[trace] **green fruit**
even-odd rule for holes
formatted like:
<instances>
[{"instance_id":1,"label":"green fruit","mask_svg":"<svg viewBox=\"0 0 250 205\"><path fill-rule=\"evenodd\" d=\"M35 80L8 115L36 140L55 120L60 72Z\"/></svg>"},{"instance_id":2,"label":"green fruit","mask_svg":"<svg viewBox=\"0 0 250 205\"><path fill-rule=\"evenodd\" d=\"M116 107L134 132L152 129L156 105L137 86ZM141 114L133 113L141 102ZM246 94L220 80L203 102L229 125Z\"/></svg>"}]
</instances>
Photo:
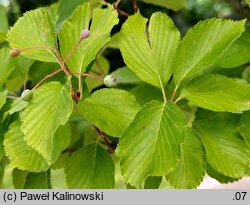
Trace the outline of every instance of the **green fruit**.
<instances>
[{"instance_id":1,"label":"green fruit","mask_svg":"<svg viewBox=\"0 0 250 205\"><path fill-rule=\"evenodd\" d=\"M115 77L111 75L107 75L104 79L104 84L108 87L113 87L117 86L118 83L116 78Z\"/></svg>"},{"instance_id":2,"label":"green fruit","mask_svg":"<svg viewBox=\"0 0 250 205\"><path fill-rule=\"evenodd\" d=\"M33 96L33 92L31 90L27 89L23 91L21 95L21 99L23 99L25 101L30 101L31 100Z\"/></svg>"}]
</instances>

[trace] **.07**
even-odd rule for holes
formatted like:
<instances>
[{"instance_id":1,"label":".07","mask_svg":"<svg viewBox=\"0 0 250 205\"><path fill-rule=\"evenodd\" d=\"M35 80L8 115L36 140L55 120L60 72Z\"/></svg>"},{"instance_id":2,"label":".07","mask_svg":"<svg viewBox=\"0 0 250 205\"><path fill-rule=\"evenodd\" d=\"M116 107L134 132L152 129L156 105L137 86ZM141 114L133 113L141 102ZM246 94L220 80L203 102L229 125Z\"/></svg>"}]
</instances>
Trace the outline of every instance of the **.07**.
<instances>
[{"instance_id":1,"label":".07","mask_svg":"<svg viewBox=\"0 0 250 205\"><path fill-rule=\"evenodd\" d=\"M245 199L247 192L236 192L234 196L233 200L245 200Z\"/></svg>"}]
</instances>

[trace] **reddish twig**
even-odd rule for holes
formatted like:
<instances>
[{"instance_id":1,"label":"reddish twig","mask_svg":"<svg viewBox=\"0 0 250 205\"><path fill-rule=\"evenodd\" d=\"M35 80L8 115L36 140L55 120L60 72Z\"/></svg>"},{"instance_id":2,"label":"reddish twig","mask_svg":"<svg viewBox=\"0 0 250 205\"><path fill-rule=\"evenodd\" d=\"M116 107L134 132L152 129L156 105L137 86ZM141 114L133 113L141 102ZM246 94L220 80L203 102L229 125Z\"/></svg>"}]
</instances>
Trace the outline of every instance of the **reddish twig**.
<instances>
[{"instance_id":1,"label":"reddish twig","mask_svg":"<svg viewBox=\"0 0 250 205\"><path fill-rule=\"evenodd\" d=\"M114 153L114 148L113 147L106 138L106 134L103 132L97 127L93 125L93 126L96 130L98 133L100 138L101 137L103 139L104 143L108 148L109 153Z\"/></svg>"},{"instance_id":2,"label":"reddish twig","mask_svg":"<svg viewBox=\"0 0 250 205\"><path fill-rule=\"evenodd\" d=\"M35 47L31 47L18 50L21 52L34 49L45 49L48 47L44 46L33 46Z\"/></svg>"},{"instance_id":3,"label":"reddish twig","mask_svg":"<svg viewBox=\"0 0 250 205\"><path fill-rule=\"evenodd\" d=\"M73 99L77 104L79 100L79 96L78 98L77 94L75 94L74 86L73 85L72 81L70 81L70 85L71 95Z\"/></svg>"},{"instance_id":4,"label":"reddish twig","mask_svg":"<svg viewBox=\"0 0 250 205\"><path fill-rule=\"evenodd\" d=\"M99 77L86 73L72 72L69 73L75 75L80 75L85 77L85 76L93 78L98 80L103 81L103 78Z\"/></svg>"},{"instance_id":5,"label":"reddish twig","mask_svg":"<svg viewBox=\"0 0 250 205\"><path fill-rule=\"evenodd\" d=\"M65 58L63 61L64 64L70 57L76 49L80 44L83 39L84 38L80 38L77 43L70 52Z\"/></svg>"},{"instance_id":6,"label":"reddish twig","mask_svg":"<svg viewBox=\"0 0 250 205\"><path fill-rule=\"evenodd\" d=\"M62 71L64 70L62 68L46 76L40 81L34 86L36 87L33 87L32 92L34 90L42 83L46 80L61 72Z\"/></svg>"},{"instance_id":7,"label":"reddish twig","mask_svg":"<svg viewBox=\"0 0 250 205\"><path fill-rule=\"evenodd\" d=\"M69 73L68 69L67 69L65 64L62 58L57 50L58 49L53 48L50 50L54 51L54 52L56 55L60 63L61 69L66 73L64 74L69 75Z\"/></svg>"},{"instance_id":8,"label":"reddish twig","mask_svg":"<svg viewBox=\"0 0 250 205\"><path fill-rule=\"evenodd\" d=\"M173 92L173 94L171 98L171 100L173 103L177 92L178 86L176 87L175 88Z\"/></svg>"},{"instance_id":9,"label":"reddish twig","mask_svg":"<svg viewBox=\"0 0 250 205\"><path fill-rule=\"evenodd\" d=\"M137 0L133 0L133 3L134 13L137 13L138 9Z\"/></svg>"},{"instance_id":10,"label":"reddish twig","mask_svg":"<svg viewBox=\"0 0 250 205\"><path fill-rule=\"evenodd\" d=\"M129 14L119 9L118 6L121 1L122 0L117 0L115 4L114 5L114 9L118 11L117 12L126 17L130 16L129 15Z\"/></svg>"}]
</instances>

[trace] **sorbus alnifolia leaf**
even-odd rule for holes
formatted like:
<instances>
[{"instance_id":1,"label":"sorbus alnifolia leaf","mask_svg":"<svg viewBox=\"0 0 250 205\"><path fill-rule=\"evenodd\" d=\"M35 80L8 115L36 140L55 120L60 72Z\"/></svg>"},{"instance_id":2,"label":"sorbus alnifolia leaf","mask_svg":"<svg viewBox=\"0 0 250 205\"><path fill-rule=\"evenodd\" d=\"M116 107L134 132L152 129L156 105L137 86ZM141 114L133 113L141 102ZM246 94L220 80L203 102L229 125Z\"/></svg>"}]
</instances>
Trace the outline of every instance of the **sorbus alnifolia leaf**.
<instances>
[{"instance_id":1,"label":"sorbus alnifolia leaf","mask_svg":"<svg viewBox=\"0 0 250 205\"><path fill-rule=\"evenodd\" d=\"M23 99L25 101L30 101L31 100L33 96L33 92L31 90L27 89L23 91L21 95L21 99Z\"/></svg>"}]
</instances>

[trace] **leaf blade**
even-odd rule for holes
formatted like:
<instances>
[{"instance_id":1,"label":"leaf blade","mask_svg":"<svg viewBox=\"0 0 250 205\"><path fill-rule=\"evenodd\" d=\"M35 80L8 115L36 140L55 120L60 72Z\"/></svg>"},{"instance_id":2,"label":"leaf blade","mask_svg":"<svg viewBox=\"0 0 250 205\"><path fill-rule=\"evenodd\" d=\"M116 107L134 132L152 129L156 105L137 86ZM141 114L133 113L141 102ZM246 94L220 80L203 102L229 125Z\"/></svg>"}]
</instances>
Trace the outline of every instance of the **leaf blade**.
<instances>
[{"instance_id":1,"label":"leaf blade","mask_svg":"<svg viewBox=\"0 0 250 205\"><path fill-rule=\"evenodd\" d=\"M203 146L197 135L191 130L187 130L185 140L181 147L181 158L176 167L174 171L167 175L166 178L175 188L183 189L187 189L196 188L201 182L205 173L205 155L204 151Z\"/></svg>"},{"instance_id":2,"label":"leaf blade","mask_svg":"<svg viewBox=\"0 0 250 205\"><path fill-rule=\"evenodd\" d=\"M155 101L153 101L143 106L136 116L134 120L127 129L126 129L121 138L116 151L122 158L121 163L121 168L122 174L126 181L128 183L138 188L142 188L147 176L162 176L174 170L176 164L180 157L180 145L184 138L186 126L186 122L182 111L174 104L166 104Z\"/></svg>"},{"instance_id":3,"label":"leaf blade","mask_svg":"<svg viewBox=\"0 0 250 205\"><path fill-rule=\"evenodd\" d=\"M176 85L179 85L183 79L188 78L193 76L199 72L206 67L215 63L218 59L227 46L229 45L239 37L244 30L245 21L233 22L235 21L216 19L210 19L201 22L189 30L179 45L178 51L175 60L175 67L174 78Z\"/></svg>"},{"instance_id":4,"label":"leaf blade","mask_svg":"<svg viewBox=\"0 0 250 205\"><path fill-rule=\"evenodd\" d=\"M51 82L44 85L34 91L34 94L32 99L26 108L21 118L22 123L21 128L25 136L24 138L30 146L35 149L44 156L49 163L51 163L52 157L53 141L54 135L56 131L60 125L64 125L68 120L73 108L73 103L71 98L69 89L68 85L64 86L57 82Z\"/></svg>"},{"instance_id":5,"label":"leaf blade","mask_svg":"<svg viewBox=\"0 0 250 205\"><path fill-rule=\"evenodd\" d=\"M95 58L100 49L110 40L110 34L112 27L118 23L117 12L110 6L106 9L94 9L93 16L90 29L91 34L88 38L83 40L79 45L72 55L67 61L66 63L70 71L75 72L80 72L84 73L86 71L87 67ZM91 18L91 14L90 7L88 3L84 3L83 5L77 7L72 16L70 20L64 22L63 26L59 32L59 37L62 55L65 58L79 40L80 40L81 32L84 28L88 30Z\"/></svg>"},{"instance_id":6,"label":"leaf blade","mask_svg":"<svg viewBox=\"0 0 250 205\"><path fill-rule=\"evenodd\" d=\"M7 40L12 48L16 48L20 50L33 47L43 47L45 48L40 48L22 51L21 55L37 60L48 62L58 62L56 57L50 49L56 47L56 38L55 29L48 11L45 9L37 9L35 10L26 12L16 23L10 30L7 35Z\"/></svg>"},{"instance_id":7,"label":"leaf blade","mask_svg":"<svg viewBox=\"0 0 250 205\"><path fill-rule=\"evenodd\" d=\"M4 141L4 145L6 153L6 154L9 158L11 163L10 165L13 169L15 167L22 170L26 170L34 172L38 172L45 171L49 168L49 166L46 161L41 154L39 154L36 150L29 146L27 144L24 139L24 135L21 130L20 128L21 124L20 121L15 121L10 127L8 131L6 132Z\"/></svg>"},{"instance_id":8,"label":"leaf blade","mask_svg":"<svg viewBox=\"0 0 250 205\"><path fill-rule=\"evenodd\" d=\"M136 101L134 97L129 93L125 91L116 89L102 89L95 92L89 97L79 102L78 109L81 115L82 115L89 121L96 126L102 131L112 136L120 136L130 123L133 119L139 109L139 106Z\"/></svg>"},{"instance_id":9,"label":"leaf blade","mask_svg":"<svg viewBox=\"0 0 250 205\"><path fill-rule=\"evenodd\" d=\"M196 132L200 137L202 141L206 151L206 157L210 165L217 171L229 177L236 178L240 178L243 176L247 175L248 171L248 166L250 159L250 152L245 143L236 131L236 127L230 123L220 122L215 122L207 120L202 120L194 122L195 127L194 128Z\"/></svg>"},{"instance_id":10,"label":"leaf blade","mask_svg":"<svg viewBox=\"0 0 250 205\"><path fill-rule=\"evenodd\" d=\"M8 78L13 70L16 68L16 59L11 58L11 57L7 49L8 48L5 48L0 50L0 86L2 86Z\"/></svg>"},{"instance_id":11,"label":"leaf blade","mask_svg":"<svg viewBox=\"0 0 250 205\"><path fill-rule=\"evenodd\" d=\"M105 189L103 188L109 189L114 187L114 166L113 162L111 158L108 154L106 150L104 150L97 144L92 144L84 147L80 149L71 156L66 163L65 171L66 173L66 177L67 183L69 188L84 188Z\"/></svg>"},{"instance_id":12,"label":"leaf blade","mask_svg":"<svg viewBox=\"0 0 250 205\"><path fill-rule=\"evenodd\" d=\"M207 74L208 75L203 75L193 79L185 86L180 95L182 98L186 98L196 105L201 107L207 109L215 111L223 111L237 113L243 113L241 112L250 109L250 86L245 80L239 79L232 79L221 75L217 75Z\"/></svg>"},{"instance_id":13,"label":"leaf blade","mask_svg":"<svg viewBox=\"0 0 250 205\"><path fill-rule=\"evenodd\" d=\"M149 28L149 41L146 32L146 27L147 19L143 17L138 13L133 16L129 17L127 21L124 24L120 33L120 47L123 58L127 66L139 77L146 82L160 88L163 87L166 82L170 77L172 73L171 72L172 59L176 49L179 42L179 32L174 25L171 19L166 15L159 12L154 14L151 18ZM163 58L163 52L165 55Z\"/></svg>"}]
</instances>

